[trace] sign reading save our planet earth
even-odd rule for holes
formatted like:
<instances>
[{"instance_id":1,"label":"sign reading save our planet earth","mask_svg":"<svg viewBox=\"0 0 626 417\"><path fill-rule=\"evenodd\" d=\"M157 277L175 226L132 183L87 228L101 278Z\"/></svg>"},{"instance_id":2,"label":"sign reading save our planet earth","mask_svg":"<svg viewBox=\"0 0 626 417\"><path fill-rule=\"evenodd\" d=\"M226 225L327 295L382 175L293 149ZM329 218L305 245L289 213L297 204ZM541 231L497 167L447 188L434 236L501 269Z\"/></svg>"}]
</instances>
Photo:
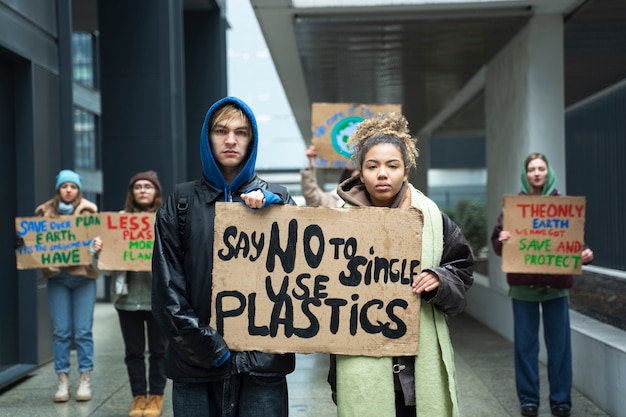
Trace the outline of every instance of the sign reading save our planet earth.
<instances>
[{"instance_id":1,"label":"sign reading save our planet earth","mask_svg":"<svg viewBox=\"0 0 626 417\"><path fill-rule=\"evenodd\" d=\"M368 104L346 103L312 103L312 144L316 146L317 154L313 161L314 166L322 168L334 168L343 169L352 167L351 161L352 151L348 145L348 139L354 132L359 123L380 113L403 112L400 104Z\"/></svg>"},{"instance_id":2,"label":"sign reading save our planet earth","mask_svg":"<svg viewBox=\"0 0 626 417\"><path fill-rule=\"evenodd\" d=\"M95 214L75 216L62 216L53 218L37 217L15 218L16 235L24 240L24 244L16 249L17 269L23 269L83 265L91 263L91 256L89 248L93 237L97 235L92 232L99 228L100 220L99 215Z\"/></svg>"}]
</instances>

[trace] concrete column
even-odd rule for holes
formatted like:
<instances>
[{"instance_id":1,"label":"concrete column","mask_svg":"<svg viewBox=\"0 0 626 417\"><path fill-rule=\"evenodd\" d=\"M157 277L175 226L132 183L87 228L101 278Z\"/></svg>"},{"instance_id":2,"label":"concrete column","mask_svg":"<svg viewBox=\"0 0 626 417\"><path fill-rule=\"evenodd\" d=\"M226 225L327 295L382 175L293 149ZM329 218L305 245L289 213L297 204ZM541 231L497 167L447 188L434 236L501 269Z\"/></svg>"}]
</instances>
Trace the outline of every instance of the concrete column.
<instances>
[{"instance_id":1,"label":"concrete column","mask_svg":"<svg viewBox=\"0 0 626 417\"><path fill-rule=\"evenodd\" d=\"M417 146L419 153L417 160L417 167L411 170L409 176L409 182L426 195L429 196L428 181L428 171L430 167L429 143L431 139L429 134L422 134L419 130L423 127L415 121L420 119L417 114L418 110L425 107L424 98L426 95L425 86L412 77L408 77L405 81L403 97L401 101L402 107L402 112L408 121L410 133L417 138Z\"/></svg>"},{"instance_id":2,"label":"concrete column","mask_svg":"<svg viewBox=\"0 0 626 417\"><path fill-rule=\"evenodd\" d=\"M426 195L429 195L428 182L428 170L430 167L429 147L431 136L418 136L417 146L419 151L419 156L417 160L417 167L410 172L409 180L412 184Z\"/></svg>"},{"instance_id":3,"label":"concrete column","mask_svg":"<svg viewBox=\"0 0 626 417\"><path fill-rule=\"evenodd\" d=\"M202 172L202 167L199 153L201 128L207 111L214 102L227 95L226 34L227 23L219 8L205 11L196 10L185 12L184 16L185 66L186 120L186 135L187 161L184 180L193 180L199 178Z\"/></svg>"},{"instance_id":4,"label":"concrete column","mask_svg":"<svg viewBox=\"0 0 626 417\"><path fill-rule=\"evenodd\" d=\"M103 210L117 210L123 206L129 179L136 171L157 170L165 195L169 195L174 184L185 179L186 155L183 12L182 0L135 0L130 2L121 0L112 0L98 3L101 55L102 138Z\"/></svg>"},{"instance_id":5,"label":"concrete column","mask_svg":"<svg viewBox=\"0 0 626 417\"><path fill-rule=\"evenodd\" d=\"M501 210L502 196L506 194L516 194L520 189L520 174L524 160L529 153L538 152L546 154L557 175L557 188L565 194L564 78L563 49L563 23L561 15L539 15L531 19L528 24L487 66L485 89L486 139L488 179L487 184L487 210L489 235ZM501 271L501 259L491 252L489 260L490 287L506 293L508 287Z\"/></svg>"}]
</instances>

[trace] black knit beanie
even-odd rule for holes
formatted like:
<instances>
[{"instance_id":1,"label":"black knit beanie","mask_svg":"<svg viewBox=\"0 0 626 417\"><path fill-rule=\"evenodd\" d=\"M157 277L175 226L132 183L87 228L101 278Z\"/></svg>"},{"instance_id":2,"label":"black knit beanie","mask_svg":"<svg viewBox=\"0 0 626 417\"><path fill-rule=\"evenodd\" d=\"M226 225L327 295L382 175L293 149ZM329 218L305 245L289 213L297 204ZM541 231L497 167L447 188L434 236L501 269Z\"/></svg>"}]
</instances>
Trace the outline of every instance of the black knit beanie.
<instances>
[{"instance_id":1,"label":"black knit beanie","mask_svg":"<svg viewBox=\"0 0 626 417\"><path fill-rule=\"evenodd\" d=\"M134 175L130 180L129 185L129 189L131 189L136 181L141 180L147 180L153 183L158 190L161 195L161 191L162 192L160 183L156 172L152 170L148 170L150 171L140 172Z\"/></svg>"}]
</instances>

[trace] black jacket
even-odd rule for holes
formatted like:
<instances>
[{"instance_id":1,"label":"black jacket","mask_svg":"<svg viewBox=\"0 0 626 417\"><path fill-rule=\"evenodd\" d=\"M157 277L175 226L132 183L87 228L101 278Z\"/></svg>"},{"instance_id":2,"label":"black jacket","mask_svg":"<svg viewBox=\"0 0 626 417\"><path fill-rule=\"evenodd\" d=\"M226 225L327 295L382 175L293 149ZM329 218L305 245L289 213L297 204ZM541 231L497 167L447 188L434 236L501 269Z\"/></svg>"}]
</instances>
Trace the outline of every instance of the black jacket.
<instances>
[{"instance_id":1,"label":"black jacket","mask_svg":"<svg viewBox=\"0 0 626 417\"><path fill-rule=\"evenodd\" d=\"M193 192L188 201L189 207L186 213L184 230L179 230L179 195L184 186L179 185L157 213L155 227L155 240L153 258L153 315L169 339L169 346L166 356L166 372L168 377L176 381L197 382L221 379L230 373L246 373L265 376L283 376L293 371L295 364L295 354L272 354L257 352L231 352L230 360L220 367L213 366L228 351L228 347L220 334L210 327L214 220L216 202L225 200L224 191L212 185L204 178L193 182ZM280 197L282 204L296 204L284 187L267 183L255 175L232 194L233 204L242 204L238 194L259 188L268 189Z\"/></svg>"}]
</instances>

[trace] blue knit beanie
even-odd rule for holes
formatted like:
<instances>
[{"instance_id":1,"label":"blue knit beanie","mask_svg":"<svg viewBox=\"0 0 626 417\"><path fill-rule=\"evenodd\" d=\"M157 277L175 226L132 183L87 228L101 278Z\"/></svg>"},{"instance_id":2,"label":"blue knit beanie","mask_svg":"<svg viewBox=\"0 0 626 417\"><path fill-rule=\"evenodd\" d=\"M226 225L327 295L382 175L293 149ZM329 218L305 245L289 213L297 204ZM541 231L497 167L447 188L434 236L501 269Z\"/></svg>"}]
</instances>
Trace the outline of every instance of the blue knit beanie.
<instances>
[{"instance_id":1,"label":"blue knit beanie","mask_svg":"<svg viewBox=\"0 0 626 417\"><path fill-rule=\"evenodd\" d=\"M74 171L67 169L61 170L58 174L56 178L56 184L55 189L58 190L63 183L69 182L73 183L80 189L82 188L81 179L80 175Z\"/></svg>"}]
</instances>

